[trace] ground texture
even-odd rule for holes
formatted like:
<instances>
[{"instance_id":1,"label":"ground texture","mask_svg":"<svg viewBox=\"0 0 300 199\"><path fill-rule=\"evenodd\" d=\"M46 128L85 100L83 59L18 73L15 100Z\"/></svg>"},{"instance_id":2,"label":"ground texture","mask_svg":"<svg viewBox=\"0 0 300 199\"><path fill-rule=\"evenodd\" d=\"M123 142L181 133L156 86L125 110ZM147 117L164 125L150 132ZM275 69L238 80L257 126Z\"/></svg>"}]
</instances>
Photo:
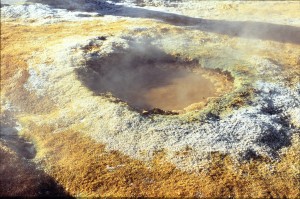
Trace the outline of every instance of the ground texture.
<instances>
[{"instance_id":1,"label":"ground texture","mask_svg":"<svg viewBox=\"0 0 300 199\"><path fill-rule=\"evenodd\" d=\"M284 2L176 1L125 1L111 2L92 0L60 1L34 0L27 2L6 0L1 3L1 83L0 196L40 196L57 195L71 197L91 196L200 197L282 197L299 198L300 153L300 47L300 2ZM167 74L182 68L196 75L201 75L210 86L209 95L201 84L196 91L203 93L203 99L191 104L180 110L141 109L135 99L146 94L147 84L156 85L162 78L161 74L148 69L158 65ZM174 96L163 96L158 102L167 101L174 102ZM176 96L184 91L183 87L177 91ZM192 83L184 82L187 89Z\"/></svg>"}]
</instances>

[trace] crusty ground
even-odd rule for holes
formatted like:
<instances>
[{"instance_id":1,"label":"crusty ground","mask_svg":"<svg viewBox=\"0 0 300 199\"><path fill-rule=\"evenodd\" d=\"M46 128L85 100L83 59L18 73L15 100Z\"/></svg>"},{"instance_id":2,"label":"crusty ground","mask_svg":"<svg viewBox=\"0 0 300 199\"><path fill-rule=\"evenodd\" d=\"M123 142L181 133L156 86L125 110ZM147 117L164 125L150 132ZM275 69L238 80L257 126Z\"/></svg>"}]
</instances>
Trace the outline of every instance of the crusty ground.
<instances>
[{"instance_id":1,"label":"crusty ground","mask_svg":"<svg viewBox=\"0 0 300 199\"><path fill-rule=\"evenodd\" d=\"M228 156L221 155L217 153L212 154L212 162L204 169L198 173L191 173L180 171L173 165L164 161L164 151L158 151L153 161L146 163L132 159L116 151L106 151L105 146L90 139L77 132L72 131L68 131L57 133L51 133L56 129L48 126L38 126L30 124L31 132L23 134L33 140L37 145L38 152L37 158L49 175L53 176L71 195L78 196L125 196L166 197L226 197L230 196L235 197L281 197L296 198L300 196L298 188L300 184L298 176L299 172L299 137L294 137L292 146L282 156L280 161L273 161L263 158L240 163L236 163ZM189 153L188 149L182 153Z\"/></svg>"},{"instance_id":2,"label":"crusty ground","mask_svg":"<svg viewBox=\"0 0 300 199\"><path fill-rule=\"evenodd\" d=\"M174 197L180 196L219 197L278 197L299 198L299 172L300 168L299 137L295 136L291 146L284 151L278 161L261 158L247 162L239 163L234 162L230 157L218 154L212 154L212 162L204 169L198 173L191 173L180 171L173 165L164 161L164 151L159 151L152 162L147 163L132 159L116 151L106 151L104 145L96 142L74 130L54 134L55 126L39 126L29 123L30 131L24 130L23 135L35 143L38 152L36 160L48 175L55 179L69 193L74 196L159 196ZM106 24L100 21L76 23L72 22L39 26L29 26L15 22L1 23L1 96L5 95L15 104L24 108L25 112L31 113L36 112L50 111L54 104L51 100L44 99L42 104L37 104L37 97L22 87L28 77L26 60L34 56L32 52L43 50L43 46L59 43L61 39L73 34L94 35L101 31L110 34L123 31L126 27L135 22L123 20ZM7 147L0 143L1 167L1 187L8 186L5 190L1 189L0 195L37 195L37 186L31 183L37 180L30 175L37 174L36 170L27 168L21 159L11 151L7 151ZM251 45L236 43L237 48L241 48L249 53L271 58L286 66L283 71L283 75L291 86L300 81L295 74L299 73L299 54L290 51L294 48L297 53L297 45L275 43L271 42L263 48L252 48ZM5 179L13 174L21 174L10 185ZM21 185L29 185L24 188L12 189L13 185ZM151 25L149 21L144 20L140 23ZM234 43L234 39L228 39L228 42ZM279 51L281 56L277 56Z\"/></svg>"}]
</instances>

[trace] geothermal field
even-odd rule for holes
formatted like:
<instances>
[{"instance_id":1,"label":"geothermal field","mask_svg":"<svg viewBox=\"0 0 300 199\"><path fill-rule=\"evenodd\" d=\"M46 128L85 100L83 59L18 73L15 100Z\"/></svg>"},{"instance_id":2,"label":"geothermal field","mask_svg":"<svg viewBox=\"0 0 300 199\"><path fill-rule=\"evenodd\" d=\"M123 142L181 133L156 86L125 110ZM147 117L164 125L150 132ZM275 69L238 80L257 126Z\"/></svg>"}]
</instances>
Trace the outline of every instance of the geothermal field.
<instances>
[{"instance_id":1,"label":"geothermal field","mask_svg":"<svg viewBox=\"0 0 300 199\"><path fill-rule=\"evenodd\" d=\"M254 198L300 198L300 1L231 1L159 0L1 0L1 111L0 156L0 197L13 196L110 197L137 197Z\"/></svg>"}]
</instances>

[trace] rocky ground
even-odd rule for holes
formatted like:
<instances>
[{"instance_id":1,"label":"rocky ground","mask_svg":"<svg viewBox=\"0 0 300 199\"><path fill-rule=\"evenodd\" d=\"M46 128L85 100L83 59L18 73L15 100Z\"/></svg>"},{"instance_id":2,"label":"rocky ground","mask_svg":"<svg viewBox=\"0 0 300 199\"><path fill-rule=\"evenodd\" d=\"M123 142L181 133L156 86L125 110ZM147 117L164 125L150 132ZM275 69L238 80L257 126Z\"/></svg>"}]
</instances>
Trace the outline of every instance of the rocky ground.
<instances>
[{"instance_id":1,"label":"rocky ground","mask_svg":"<svg viewBox=\"0 0 300 199\"><path fill-rule=\"evenodd\" d=\"M228 197L299 197L300 75L300 2L228 1L109 1L91 0L61 1L33 0L27 1L1 1L1 132L0 145L1 161L0 196L35 196L55 195L80 197L85 196ZM134 91L136 95L143 92L145 82L151 83L151 79L159 80L160 74L149 71L149 66L154 65L168 71L174 71L181 68L202 76L214 86L214 94L181 110L139 109L126 102L127 91ZM121 97L104 91L103 75L115 80L113 87ZM134 77L134 84L130 84L129 77Z\"/></svg>"}]
</instances>

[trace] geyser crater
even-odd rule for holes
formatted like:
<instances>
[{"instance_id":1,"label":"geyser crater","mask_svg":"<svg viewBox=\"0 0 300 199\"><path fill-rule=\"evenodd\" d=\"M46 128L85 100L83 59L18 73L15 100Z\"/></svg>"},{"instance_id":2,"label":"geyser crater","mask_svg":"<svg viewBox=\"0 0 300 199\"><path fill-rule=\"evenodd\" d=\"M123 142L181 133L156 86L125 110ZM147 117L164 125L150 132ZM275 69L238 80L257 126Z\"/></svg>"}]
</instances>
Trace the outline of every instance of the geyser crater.
<instances>
[{"instance_id":1,"label":"geyser crater","mask_svg":"<svg viewBox=\"0 0 300 199\"><path fill-rule=\"evenodd\" d=\"M201 74L205 69L201 68L197 60L192 61L169 54L158 48L152 45L138 45L136 44L127 49L123 49L104 56L99 52L90 52L84 66L77 69L77 75L84 85L91 90L97 95L104 95L110 93L115 97L126 103L131 107L139 111L145 111L159 113L177 113L181 112L187 107L192 105L204 103L211 97L217 97L219 94L215 83L211 80L209 76ZM215 71L209 70L209 74L220 75L221 71Z\"/></svg>"}]
</instances>

